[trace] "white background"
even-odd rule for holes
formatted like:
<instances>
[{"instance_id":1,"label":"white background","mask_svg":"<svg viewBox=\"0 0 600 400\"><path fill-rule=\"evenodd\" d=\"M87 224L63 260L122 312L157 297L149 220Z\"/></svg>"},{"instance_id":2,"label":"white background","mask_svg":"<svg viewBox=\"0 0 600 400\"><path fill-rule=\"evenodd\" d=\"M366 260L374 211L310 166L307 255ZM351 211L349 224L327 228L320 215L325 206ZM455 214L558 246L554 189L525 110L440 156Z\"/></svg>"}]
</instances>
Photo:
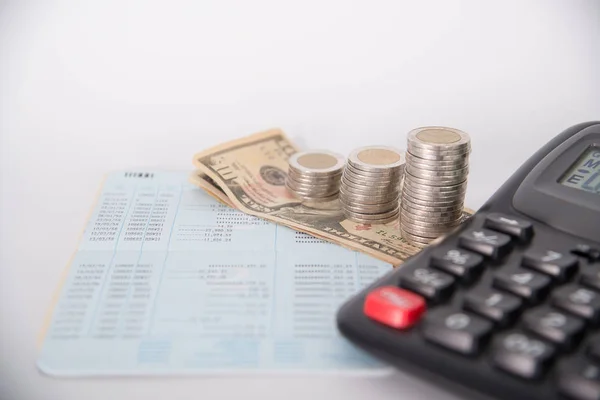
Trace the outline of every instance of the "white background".
<instances>
[{"instance_id":1,"label":"white background","mask_svg":"<svg viewBox=\"0 0 600 400\"><path fill-rule=\"evenodd\" d=\"M61 273L72 253L103 175L108 171L138 167L154 167L188 170L194 152L221 142L272 127L281 127L304 148L326 148L346 154L360 145L384 144L404 148L408 130L423 125L448 125L471 133L473 148L467 205L477 209L514 170L545 142L572 124L600 118L600 3L596 1L352 1L348 0L292 1L128 1L66 2L0 1L0 399L157 399L161 398L362 399L422 399L451 398L399 373L388 379L293 378L186 378L61 380L45 377L35 369L36 338Z\"/></svg>"}]
</instances>

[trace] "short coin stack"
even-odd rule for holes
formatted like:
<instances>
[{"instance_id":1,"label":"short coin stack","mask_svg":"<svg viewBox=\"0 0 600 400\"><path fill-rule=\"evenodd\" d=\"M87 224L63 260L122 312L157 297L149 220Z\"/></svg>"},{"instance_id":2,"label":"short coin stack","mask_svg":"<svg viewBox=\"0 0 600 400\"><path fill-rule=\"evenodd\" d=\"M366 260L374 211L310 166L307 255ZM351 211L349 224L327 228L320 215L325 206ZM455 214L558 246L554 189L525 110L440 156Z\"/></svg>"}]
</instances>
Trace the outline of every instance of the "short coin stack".
<instances>
[{"instance_id":1,"label":"short coin stack","mask_svg":"<svg viewBox=\"0 0 600 400\"><path fill-rule=\"evenodd\" d=\"M297 198L308 201L329 201L334 200L338 197L342 173L345 163L345 158L337 153L321 150L294 153L288 160L289 166L286 182L287 189Z\"/></svg>"},{"instance_id":2,"label":"short coin stack","mask_svg":"<svg viewBox=\"0 0 600 400\"><path fill-rule=\"evenodd\" d=\"M342 177L340 189L340 201L345 217L355 222L367 224L384 224L397 220L399 215L400 182L404 173L405 158L403 152L388 146L371 146L356 149L350 154Z\"/></svg>"},{"instance_id":3,"label":"short coin stack","mask_svg":"<svg viewBox=\"0 0 600 400\"><path fill-rule=\"evenodd\" d=\"M423 247L450 231L461 222L469 168L469 157L471 148L469 135L459 130L442 127L425 127L409 131L406 164L401 203L401 219L400 226L402 237L416 246Z\"/></svg>"}]
</instances>

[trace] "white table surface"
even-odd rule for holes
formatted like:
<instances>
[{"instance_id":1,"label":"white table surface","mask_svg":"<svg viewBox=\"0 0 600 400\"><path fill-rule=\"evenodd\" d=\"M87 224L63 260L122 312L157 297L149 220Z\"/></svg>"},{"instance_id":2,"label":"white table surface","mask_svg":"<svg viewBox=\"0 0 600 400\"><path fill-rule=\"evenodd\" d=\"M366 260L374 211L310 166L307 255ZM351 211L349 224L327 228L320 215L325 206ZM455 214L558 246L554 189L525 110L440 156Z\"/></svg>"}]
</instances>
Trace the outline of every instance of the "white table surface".
<instances>
[{"instance_id":1,"label":"white table surface","mask_svg":"<svg viewBox=\"0 0 600 400\"><path fill-rule=\"evenodd\" d=\"M60 275L72 253L103 175L108 171L136 167L189 170L194 151L270 127L281 127L304 148L326 148L345 153L360 145L385 144L404 148L408 130L422 125L448 125L470 132L473 144L467 205L477 209L512 172L547 140L572 124L600 117L600 3L596 1L362 1L228 1L152 2L148 1L57 2L47 1L0 1L0 399L214 399L218 398L305 399L450 399L457 398L401 373L383 379L314 377L57 379L46 377L36 370L37 336Z\"/></svg>"}]
</instances>

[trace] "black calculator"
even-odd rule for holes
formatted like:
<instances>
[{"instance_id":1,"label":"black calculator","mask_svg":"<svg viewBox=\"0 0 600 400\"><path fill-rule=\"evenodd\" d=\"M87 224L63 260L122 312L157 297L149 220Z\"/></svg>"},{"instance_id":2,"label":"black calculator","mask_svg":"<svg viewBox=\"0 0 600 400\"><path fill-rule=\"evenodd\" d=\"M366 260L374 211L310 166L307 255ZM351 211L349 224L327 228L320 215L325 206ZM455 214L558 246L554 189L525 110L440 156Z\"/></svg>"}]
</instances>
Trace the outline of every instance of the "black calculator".
<instances>
[{"instance_id":1,"label":"black calculator","mask_svg":"<svg viewBox=\"0 0 600 400\"><path fill-rule=\"evenodd\" d=\"M440 240L425 249L345 303L338 312L337 322L340 332L353 343L380 359L459 393L468 398L487 398L513 400L600 399L600 122L587 122L572 127L555 137L536 153L467 221Z\"/></svg>"}]
</instances>

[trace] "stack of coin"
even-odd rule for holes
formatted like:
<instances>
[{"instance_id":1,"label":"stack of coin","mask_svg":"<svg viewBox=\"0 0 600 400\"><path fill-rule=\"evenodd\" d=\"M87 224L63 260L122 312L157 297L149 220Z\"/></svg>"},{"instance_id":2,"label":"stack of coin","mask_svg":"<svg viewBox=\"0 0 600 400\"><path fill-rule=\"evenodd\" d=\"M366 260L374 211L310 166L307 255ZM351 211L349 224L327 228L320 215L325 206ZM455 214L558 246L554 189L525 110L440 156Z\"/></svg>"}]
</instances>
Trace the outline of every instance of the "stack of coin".
<instances>
[{"instance_id":1,"label":"stack of coin","mask_svg":"<svg viewBox=\"0 0 600 400\"><path fill-rule=\"evenodd\" d=\"M425 127L412 130L408 135L408 144L406 158L406 164L401 203L401 216L400 229L403 238L416 246L423 247L450 231L461 222L469 168L469 157L471 148L469 135L459 130L442 127Z\"/></svg>"},{"instance_id":2,"label":"stack of coin","mask_svg":"<svg viewBox=\"0 0 600 400\"><path fill-rule=\"evenodd\" d=\"M339 193L340 182L345 163L345 158L339 154L327 151L319 150L294 153L288 160L289 166L286 182L287 189L297 198L308 201L330 201L336 199Z\"/></svg>"},{"instance_id":3,"label":"stack of coin","mask_svg":"<svg viewBox=\"0 0 600 400\"><path fill-rule=\"evenodd\" d=\"M355 222L367 224L383 224L391 222L397 219L399 215L400 182L404 173L405 158L403 152L391 147L383 146L372 146L355 149L350 155L343 173L340 189L340 201L345 217Z\"/></svg>"}]
</instances>

